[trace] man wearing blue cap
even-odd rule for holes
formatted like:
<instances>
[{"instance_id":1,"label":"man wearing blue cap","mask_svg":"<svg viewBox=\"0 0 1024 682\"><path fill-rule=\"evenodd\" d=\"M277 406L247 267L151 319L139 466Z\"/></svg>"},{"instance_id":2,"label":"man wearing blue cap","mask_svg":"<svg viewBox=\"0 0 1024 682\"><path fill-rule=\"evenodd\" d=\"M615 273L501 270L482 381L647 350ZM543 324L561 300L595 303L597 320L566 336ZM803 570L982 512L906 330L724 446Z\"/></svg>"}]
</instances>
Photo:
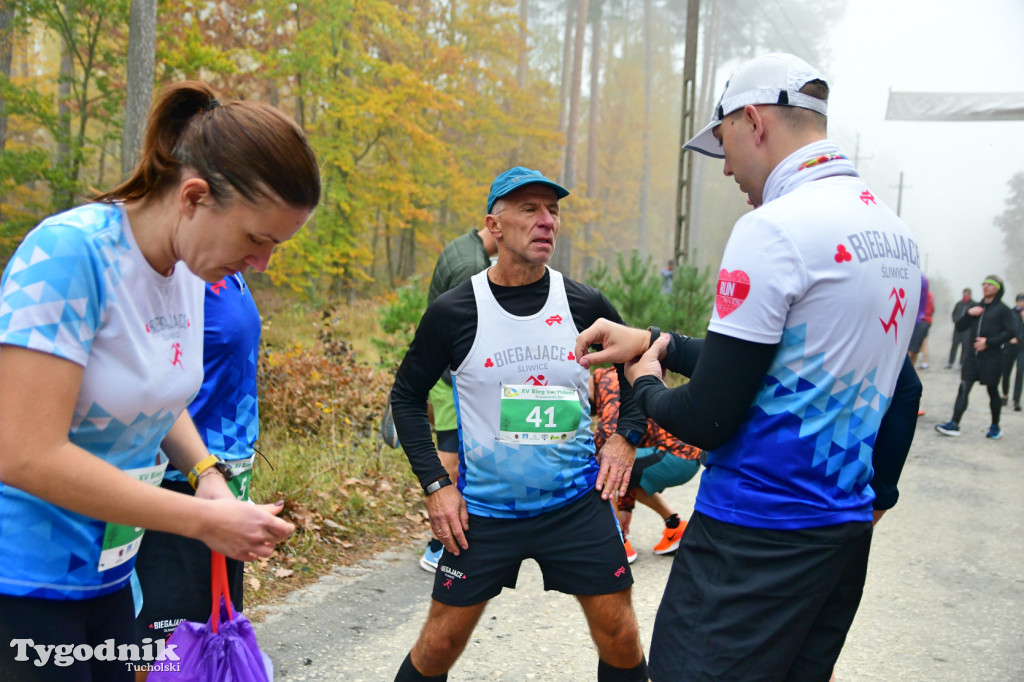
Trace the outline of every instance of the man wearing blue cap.
<instances>
[{"instance_id":1,"label":"man wearing blue cap","mask_svg":"<svg viewBox=\"0 0 1024 682\"><path fill-rule=\"evenodd\" d=\"M445 545L435 575L431 607L420 637L398 671L396 681L443 680L465 647L488 601L507 587L514 587L522 560L535 558L543 574L545 587L578 597L599 653L598 681L646 681L646 666L631 598L632 577L609 499L616 492L625 493L637 443L647 428L629 390L622 392L618 428L597 456L590 426L587 371L577 364L573 349L577 333L600 318L621 319L609 302L597 291L548 268L559 229L559 201L570 193L537 171L517 166L496 177L487 200L486 228L497 244L498 263L438 297L426 310L396 376L390 399L399 439L426 494L426 504L433 533ZM446 368L450 369L458 426L459 478L454 486L433 446L425 405L428 393Z\"/></svg>"},{"instance_id":2,"label":"man wearing blue cap","mask_svg":"<svg viewBox=\"0 0 1024 682\"><path fill-rule=\"evenodd\" d=\"M907 354L921 287L919 250L907 226L877 199L836 144L826 138L827 83L814 68L793 55L775 53L752 59L731 77L708 125L685 147L724 160L724 174L734 178L754 209L737 220L724 251L707 338L698 339L600 322L582 333L575 349L583 365L640 358L625 369L641 407L655 422L683 441L708 451L694 510L677 552L651 637L650 670L651 680L780 681L828 681L860 602L874 521L897 501L896 484L914 434L921 387ZM662 381L663 366L692 378L688 384L669 390ZM589 344L603 343L603 350L588 354Z\"/></svg>"}]
</instances>

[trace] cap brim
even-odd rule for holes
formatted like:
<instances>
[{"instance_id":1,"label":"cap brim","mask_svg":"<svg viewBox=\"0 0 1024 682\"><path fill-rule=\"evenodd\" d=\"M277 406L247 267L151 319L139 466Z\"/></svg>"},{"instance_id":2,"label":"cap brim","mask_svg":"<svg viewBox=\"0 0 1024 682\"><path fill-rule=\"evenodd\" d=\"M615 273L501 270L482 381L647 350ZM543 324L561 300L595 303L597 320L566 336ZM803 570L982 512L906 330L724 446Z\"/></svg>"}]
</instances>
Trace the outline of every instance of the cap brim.
<instances>
[{"instance_id":1,"label":"cap brim","mask_svg":"<svg viewBox=\"0 0 1024 682\"><path fill-rule=\"evenodd\" d=\"M722 122L715 120L710 123L692 138L682 146L685 148L714 158L723 159L725 157L722 145L718 139L714 136L713 131Z\"/></svg>"},{"instance_id":2,"label":"cap brim","mask_svg":"<svg viewBox=\"0 0 1024 682\"><path fill-rule=\"evenodd\" d=\"M511 187L505 192L495 199L496 200L504 197L516 190L530 185L537 184L543 185L549 187L555 191L557 199L561 200L570 194L569 190L554 182L546 179L542 179L538 178L537 180L530 180L521 184Z\"/></svg>"},{"instance_id":3,"label":"cap brim","mask_svg":"<svg viewBox=\"0 0 1024 682\"><path fill-rule=\"evenodd\" d=\"M570 194L569 190L566 189L560 185L551 181L540 181L539 185L540 184L544 184L552 188L556 193L557 198L560 200L564 198Z\"/></svg>"}]
</instances>

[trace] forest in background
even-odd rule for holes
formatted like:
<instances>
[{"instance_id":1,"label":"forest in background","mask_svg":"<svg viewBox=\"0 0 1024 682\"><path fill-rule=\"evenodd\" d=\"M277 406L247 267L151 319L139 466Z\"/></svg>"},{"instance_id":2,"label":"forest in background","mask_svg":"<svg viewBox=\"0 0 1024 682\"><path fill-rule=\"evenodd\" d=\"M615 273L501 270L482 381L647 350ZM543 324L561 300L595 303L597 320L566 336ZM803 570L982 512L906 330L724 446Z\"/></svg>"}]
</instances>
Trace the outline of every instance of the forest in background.
<instances>
[{"instance_id":1,"label":"forest in background","mask_svg":"<svg viewBox=\"0 0 1024 682\"><path fill-rule=\"evenodd\" d=\"M164 82L202 78L225 96L265 101L282 109L305 129L322 165L325 197L309 226L279 252L269 273L271 280L314 300L371 293L399 285L415 274L428 274L443 243L481 223L488 186L497 173L514 164L537 168L571 187L560 243L578 271L589 257L627 245L664 252L674 214L679 110L682 13L673 2L569 2L465 0L319 0L297 3L268 0L201 1L161 0L155 6L150 97ZM0 18L3 42L0 46L0 150L0 257L6 258L25 232L46 215L74 206L122 178L123 139L130 114L129 72L134 62L130 24L134 4L128 0L49 2L7 0ZM649 146L648 222L656 226L642 245L637 239L643 139ZM650 133L644 138L644 77L651 78ZM591 61L599 75L584 74L583 39L589 37ZM643 68L645 45L654 52L649 71ZM596 110L603 89L613 94Z\"/></svg>"},{"instance_id":2,"label":"forest in background","mask_svg":"<svg viewBox=\"0 0 1024 682\"><path fill-rule=\"evenodd\" d=\"M342 295L348 300L393 289L415 275L428 276L437 253L450 238L481 225L487 188L495 175L513 164L536 168L570 188L554 265L582 280L595 264L634 249L661 262L673 256L679 152L686 3L681 0L226 0L220 2L188 0L4 0L0 13L0 255L3 262L25 232L46 215L65 209L116 183L134 159L148 102L162 84L186 78L206 79L224 96L264 101L283 109L305 129L322 165L325 196L310 225L281 250L268 274L270 282L320 304ZM772 46L779 28L732 2L705 0L701 3L697 122L704 120L718 66ZM747 208L717 166L698 162L693 252L697 266L715 265L732 221ZM793 26L825 26L840 19L847 0L793 1L783 17ZM827 63L824 32L799 29L801 50Z\"/></svg>"}]
</instances>

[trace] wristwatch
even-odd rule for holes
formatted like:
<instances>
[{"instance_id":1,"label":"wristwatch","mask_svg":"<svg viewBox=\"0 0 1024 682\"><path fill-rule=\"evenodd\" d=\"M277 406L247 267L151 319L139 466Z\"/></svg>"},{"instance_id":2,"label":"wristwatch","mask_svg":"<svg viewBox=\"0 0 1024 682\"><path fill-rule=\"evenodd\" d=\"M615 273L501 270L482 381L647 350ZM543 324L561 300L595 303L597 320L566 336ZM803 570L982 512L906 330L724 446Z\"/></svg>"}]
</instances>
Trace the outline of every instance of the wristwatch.
<instances>
[{"instance_id":1,"label":"wristwatch","mask_svg":"<svg viewBox=\"0 0 1024 682\"><path fill-rule=\"evenodd\" d=\"M225 480L230 480L233 476L230 466L226 462L216 455L211 454L196 464L189 472L187 476L189 482L194 489L196 489L201 475L212 467L222 474Z\"/></svg>"},{"instance_id":2,"label":"wristwatch","mask_svg":"<svg viewBox=\"0 0 1024 682\"><path fill-rule=\"evenodd\" d=\"M661 334L661 329L655 326L649 326L648 329L650 333L650 338L648 348L652 347L657 340Z\"/></svg>"},{"instance_id":3,"label":"wristwatch","mask_svg":"<svg viewBox=\"0 0 1024 682\"><path fill-rule=\"evenodd\" d=\"M424 487L424 493L428 496L444 487L452 485L452 482L448 476L444 476Z\"/></svg>"},{"instance_id":4,"label":"wristwatch","mask_svg":"<svg viewBox=\"0 0 1024 682\"><path fill-rule=\"evenodd\" d=\"M620 433L629 443L635 447L639 445L645 434L645 432L634 429L630 429L624 433Z\"/></svg>"}]
</instances>

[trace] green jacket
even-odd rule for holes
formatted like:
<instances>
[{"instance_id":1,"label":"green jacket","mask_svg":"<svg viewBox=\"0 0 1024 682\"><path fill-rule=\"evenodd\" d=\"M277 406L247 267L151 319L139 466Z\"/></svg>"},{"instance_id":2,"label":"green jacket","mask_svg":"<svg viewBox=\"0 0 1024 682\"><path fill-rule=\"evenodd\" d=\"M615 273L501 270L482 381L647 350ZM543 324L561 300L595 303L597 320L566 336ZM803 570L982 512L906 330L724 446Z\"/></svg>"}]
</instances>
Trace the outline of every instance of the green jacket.
<instances>
[{"instance_id":1,"label":"green jacket","mask_svg":"<svg viewBox=\"0 0 1024 682\"><path fill-rule=\"evenodd\" d=\"M453 288L475 274L489 267L490 260L477 231L473 231L456 238L447 244L439 256L432 277L428 294L428 305L443 293Z\"/></svg>"}]
</instances>

